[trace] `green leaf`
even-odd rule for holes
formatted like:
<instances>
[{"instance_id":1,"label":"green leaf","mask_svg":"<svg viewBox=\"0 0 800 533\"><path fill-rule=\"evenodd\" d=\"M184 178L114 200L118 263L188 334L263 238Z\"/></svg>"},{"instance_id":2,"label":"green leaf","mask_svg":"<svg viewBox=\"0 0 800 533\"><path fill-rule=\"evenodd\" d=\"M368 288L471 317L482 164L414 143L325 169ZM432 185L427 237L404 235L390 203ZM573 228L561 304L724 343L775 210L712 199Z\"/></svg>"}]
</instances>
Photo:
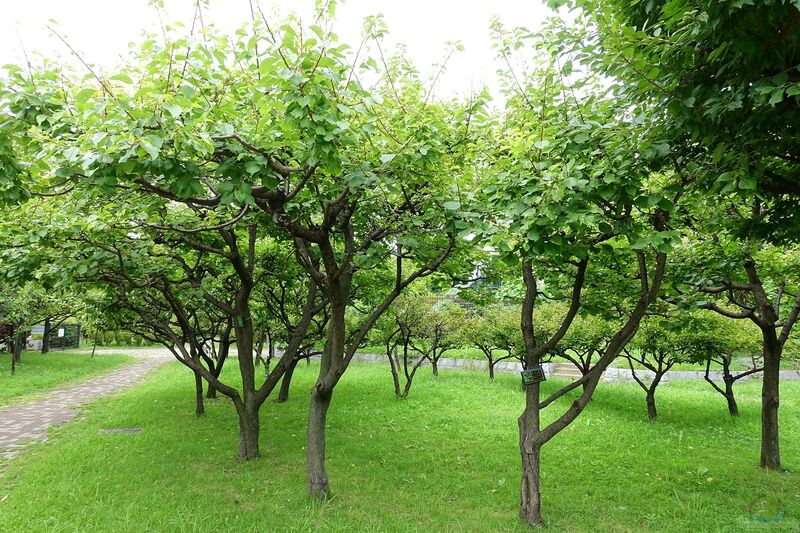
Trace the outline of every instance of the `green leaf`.
<instances>
[{"instance_id":1,"label":"green leaf","mask_svg":"<svg viewBox=\"0 0 800 533\"><path fill-rule=\"evenodd\" d=\"M183 109L179 105L172 103L165 103L162 107L169 112L172 117L175 118L179 117Z\"/></svg>"},{"instance_id":2,"label":"green leaf","mask_svg":"<svg viewBox=\"0 0 800 533\"><path fill-rule=\"evenodd\" d=\"M249 160L244 165L245 169L248 174L253 175L260 171L263 167L261 163L257 161Z\"/></svg>"},{"instance_id":3,"label":"green leaf","mask_svg":"<svg viewBox=\"0 0 800 533\"><path fill-rule=\"evenodd\" d=\"M155 134L150 134L143 137L140 141L141 146L148 154L153 160L157 159L161 148L163 144L163 139Z\"/></svg>"},{"instance_id":4,"label":"green leaf","mask_svg":"<svg viewBox=\"0 0 800 533\"><path fill-rule=\"evenodd\" d=\"M120 73L110 77L111 81L112 80L120 81L127 84L133 84L133 81L130 76L124 73Z\"/></svg>"},{"instance_id":5,"label":"green leaf","mask_svg":"<svg viewBox=\"0 0 800 533\"><path fill-rule=\"evenodd\" d=\"M382 154L380 157L381 164L382 163L386 164L390 162L395 158L397 154Z\"/></svg>"},{"instance_id":6,"label":"green leaf","mask_svg":"<svg viewBox=\"0 0 800 533\"><path fill-rule=\"evenodd\" d=\"M771 105L775 105L783 101L784 97L784 92L785 92L783 87L778 87L772 94L770 98L768 103Z\"/></svg>"},{"instance_id":7,"label":"green leaf","mask_svg":"<svg viewBox=\"0 0 800 533\"><path fill-rule=\"evenodd\" d=\"M75 98L77 105L82 106L93 96L97 93L97 89L91 88L86 88L78 92Z\"/></svg>"}]
</instances>

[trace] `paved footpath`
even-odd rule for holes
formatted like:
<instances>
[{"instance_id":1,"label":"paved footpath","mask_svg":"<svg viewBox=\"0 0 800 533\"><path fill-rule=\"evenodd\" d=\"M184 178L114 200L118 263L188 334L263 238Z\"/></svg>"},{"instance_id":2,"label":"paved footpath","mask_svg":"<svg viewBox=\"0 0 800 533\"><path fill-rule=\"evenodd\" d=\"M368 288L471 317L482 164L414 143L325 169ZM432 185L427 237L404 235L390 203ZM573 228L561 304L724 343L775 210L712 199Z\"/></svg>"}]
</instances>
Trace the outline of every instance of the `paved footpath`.
<instances>
[{"instance_id":1,"label":"paved footpath","mask_svg":"<svg viewBox=\"0 0 800 533\"><path fill-rule=\"evenodd\" d=\"M138 361L112 371L74 386L52 390L40 399L0 408L0 458L12 458L21 453L26 443L35 440L46 441L49 428L72 420L80 412L79 405L97 398L129 387L139 380L148 372L173 359L163 350L142 350L138 352L125 350L123 353L137 356Z\"/></svg>"}]
</instances>

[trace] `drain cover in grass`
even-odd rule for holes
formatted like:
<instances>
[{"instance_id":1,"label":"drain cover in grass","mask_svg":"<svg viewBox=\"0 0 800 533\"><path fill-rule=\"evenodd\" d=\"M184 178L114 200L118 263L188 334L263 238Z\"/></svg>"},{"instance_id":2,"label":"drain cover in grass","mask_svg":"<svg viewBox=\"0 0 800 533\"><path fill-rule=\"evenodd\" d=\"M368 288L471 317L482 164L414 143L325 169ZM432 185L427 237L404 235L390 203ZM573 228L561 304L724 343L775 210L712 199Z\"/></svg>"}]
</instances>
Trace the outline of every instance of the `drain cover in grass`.
<instances>
[{"instance_id":1,"label":"drain cover in grass","mask_svg":"<svg viewBox=\"0 0 800 533\"><path fill-rule=\"evenodd\" d=\"M142 432L144 428L112 428L108 429L104 429L100 430L100 433L107 434L121 433L124 434L136 434Z\"/></svg>"}]
</instances>

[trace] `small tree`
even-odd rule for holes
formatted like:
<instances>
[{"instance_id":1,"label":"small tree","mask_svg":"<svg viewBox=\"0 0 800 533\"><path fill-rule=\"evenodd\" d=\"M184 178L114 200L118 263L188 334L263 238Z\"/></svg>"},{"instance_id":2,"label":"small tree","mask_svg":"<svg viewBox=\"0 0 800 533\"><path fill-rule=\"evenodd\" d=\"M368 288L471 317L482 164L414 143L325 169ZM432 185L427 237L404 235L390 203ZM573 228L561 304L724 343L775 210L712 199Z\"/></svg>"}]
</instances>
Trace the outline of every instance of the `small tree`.
<instances>
[{"instance_id":1,"label":"small tree","mask_svg":"<svg viewBox=\"0 0 800 533\"><path fill-rule=\"evenodd\" d=\"M665 374L679 361L685 360L683 351L685 339L678 329L682 326L664 317L648 317L643 320L639 330L630 345L623 350L623 354L629 365L633 379L646 393L646 400L648 416L652 421L657 418L657 412L655 398L655 393ZM654 373L649 383L642 380L637 373L636 364Z\"/></svg>"},{"instance_id":2,"label":"small tree","mask_svg":"<svg viewBox=\"0 0 800 533\"><path fill-rule=\"evenodd\" d=\"M705 351L698 351L692 361L705 365L704 379L719 393L726 399L730 416L739 416L739 410L734 391L734 386L737 381L763 371L763 359L758 332L751 324L732 321L714 313L704 312L697 315L702 317L703 327L696 335L707 340ZM711 367L712 363L722 368L722 387L711 378ZM737 371L733 369L737 362L746 361L748 366L743 370Z\"/></svg>"},{"instance_id":3,"label":"small tree","mask_svg":"<svg viewBox=\"0 0 800 533\"><path fill-rule=\"evenodd\" d=\"M427 303L428 307L421 317L419 327L419 335L411 339L411 348L423 358L431 363L433 375L438 378L438 362L445 352L456 348L463 344L462 328L466 317L466 311L458 304L444 300L431 305L428 298Z\"/></svg>"},{"instance_id":4,"label":"small tree","mask_svg":"<svg viewBox=\"0 0 800 533\"><path fill-rule=\"evenodd\" d=\"M463 336L466 342L479 349L488 360L489 381L494 381L496 365L504 360L517 359L524 363L524 359L521 357L522 339L518 323L520 314L518 306L512 305L490 305L480 310L480 314L464 322L463 331Z\"/></svg>"},{"instance_id":5,"label":"small tree","mask_svg":"<svg viewBox=\"0 0 800 533\"><path fill-rule=\"evenodd\" d=\"M417 371L428 358L423 356L414 357L414 351L412 347L413 340L422 334L422 325L426 317L425 301L418 296L404 295L394 302L387 315L383 317L380 326L376 331L378 338L382 339L390 365L396 398L407 398ZM401 388L401 369L404 382Z\"/></svg>"}]
</instances>

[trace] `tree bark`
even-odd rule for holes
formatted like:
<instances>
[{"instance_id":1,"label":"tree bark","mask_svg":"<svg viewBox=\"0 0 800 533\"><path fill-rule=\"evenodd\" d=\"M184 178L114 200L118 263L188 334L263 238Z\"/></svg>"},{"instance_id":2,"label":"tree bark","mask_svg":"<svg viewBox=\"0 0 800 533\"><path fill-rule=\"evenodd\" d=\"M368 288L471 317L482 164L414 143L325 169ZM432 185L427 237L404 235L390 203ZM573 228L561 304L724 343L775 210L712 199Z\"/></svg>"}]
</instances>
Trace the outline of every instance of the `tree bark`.
<instances>
[{"instance_id":1,"label":"tree bark","mask_svg":"<svg viewBox=\"0 0 800 533\"><path fill-rule=\"evenodd\" d=\"M43 336L42 338L41 353L49 353L50 338L51 322L50 316L45 319Z\"/></svg>"},{"instance_id":2,"label":"tree bark","mask_svg":"<svg viewBox=\"0 0 800 533\"><path fill-rule=\"evenodd\" d=\"M12 358L14 363L19 363L21 360L21 354L24 348L25 342L27 337L27 333L21 332L14 335L14 340L12 344Z\"/></svg>"},{"instance_id":3,"label":"tree bark","mask_svg":"<svg viewBox=\"0 0 800 533\"><path fill-rule=\"evenodd\" d=\"M288 401L291 382L294 371L299 361L299 359L295 357L289 364L286 369L281 382L281 385L278 396L276 400L279 404Z\"/></svg>"},{"instance_id":4,"label":"tree bark","mask_svg":"<svg viewBox=\"0 0 800 533\"><path fill-rule=\"evenodd\" d=\"M201 374L196 370L194 370L195 381L196 403L196 415L201 417L205 413L204 409L203 390L203 380Z\"/></svg>"},{"instance_id":5,"label":"tree bark","mask_svg":"<svg viewBox=\"0 0 800 533\"><path fill-rule=\"evenodd\" d=\"M16 333L13 338L12 345L12 359L13 363L19 363L21 360L21 353L23 350L26 335L22 333Z\"/></svg>"},{"instance_id":6,"label":"tree bark","mask_svg":"<svg viewBox=\"0 0 800 533\"><path fill-rule=\"evenodd\" d=\"M655 420L657 417L657 412L655 400L655 387L651 387L653 388L648 389L646 395L646 400L648 415L649 420Z\"/></svg>"},{"instance_id":7,"label":"tree bark","mask_svg":"<svg viewBox=\"0 0 800 533\"><path fill-rule=\"evenodd\" d=\"M540 456L541 444L535 439L540 429L539 382L528 386L526 393L526 407L518 421L520 440L519 444L521 457L520 516L525 523L531 526L538 526L543 524L541 511L540 470Z\"/></svg>"},{"instance_id":8,"label":"tree bark","mask_svg":"<svg viewBox=\"0 0 800 533\"><path fill-rule=\"evenodd\" d=\"M239 419L239 434L238 461L243 462L253 460L260 456L259 445L258 441L260 428L259 426L258 409L251 401L243 401L238 399L234 401Z\"/></svg>"},{"instance_id":9,"label":"tree bark","mask_svg":"<svg viewBox=\"0 0 800 533\"><path fill-rule=\"evenodd\" d=\"M311 394L308 422L307 449L307 481L308 491L311 496L325 500L329 495L329 482L325 466L325 428L328 409L331 403L332 391L325 391L320 387L315 386Z\"/></svg>"},{"instance_id":10,"label":"tree bark","mask_svg":"<svg viewBox=\"0 0 800 533\"><path fill-rule=\"evenodd\" d=\"M730 415L735 417L739 417L739 411L733 388L734 381L725 380L725 396L727 403Z\"/></svg>"},{"instance_id":11,"label":"tree bark","mask_svg":"<svg viewBox=\"0 0 800 533\"><path fill-rule=\"evenodd\" d=\"M762 390L762 429L760 466L772 470L781 470L781 463L779 445L779 423L778 419L780 371L781 347L774 328L762 328L764 363Z\"/></svg>"},{"instance_id":12,"label":"tree bark","mask_svg":"<svg viewBox=\"0 0 800 533\"><path fill-rule=\"evenodd\" d=\"M495 378L495 370L494 365L495 367L495 363L494 361L490 359L489 362L489 378L490 382L493 382Z\"/></svg>"},{"instance_id":13,"label":"tree bark","mask_svg":"<svg viewBox=\"0 0 800 533\"><path fill-rule=\"evenodd\" d=\"M214 377L219 378L225 362L229 353L231 344L232 344L230 337L233 326L231 322L229 321L222 331L220 339L219 349L216 362L213 367L209 369ZM217 398L217 389L209 382L207 390L206 398Z\"/></svg>"},{"instance_id":14,"label":"tree bark","mask_svg":"<svg viewBox=\"0 0 800 533\"><path fill-rule=\"evenodd\" d=\"M437 377L439 376L438 365L438 358L432 358L431 360L433 376Z\"/></svg>"}]
</instances>

